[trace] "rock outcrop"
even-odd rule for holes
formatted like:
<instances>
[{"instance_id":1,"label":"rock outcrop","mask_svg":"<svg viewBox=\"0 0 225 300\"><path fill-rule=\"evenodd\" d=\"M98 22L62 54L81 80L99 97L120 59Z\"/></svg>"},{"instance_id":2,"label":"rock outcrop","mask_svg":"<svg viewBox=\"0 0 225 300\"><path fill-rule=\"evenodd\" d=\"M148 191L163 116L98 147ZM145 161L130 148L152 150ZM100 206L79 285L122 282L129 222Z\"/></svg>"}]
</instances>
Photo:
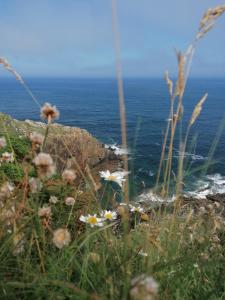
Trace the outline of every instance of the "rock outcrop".
<instances>
[{"instance_id":1,"label":"rock outcrop","mask_svg":"<svg viewBox=\"0 0 225 300\"><path fill-rule=\"evenodd\" d=\"M91 169L97 169L106 168L112 171L122 167L121 157L117 156L111 151L105 148L104 145L95 138L86 130L76 127L65 126L57 123L54 123L49 126L48 136L45 151L52 155L59 171L67 167L77 167L78 164L82 171L88 166ZM36 132L45 134L47 125L45 123L28 120L22 121L16 120L5 114L0 113L0 133L6 133L6 132L23 136L29 137L31 132Z\"/></svg>"}]
</instances>

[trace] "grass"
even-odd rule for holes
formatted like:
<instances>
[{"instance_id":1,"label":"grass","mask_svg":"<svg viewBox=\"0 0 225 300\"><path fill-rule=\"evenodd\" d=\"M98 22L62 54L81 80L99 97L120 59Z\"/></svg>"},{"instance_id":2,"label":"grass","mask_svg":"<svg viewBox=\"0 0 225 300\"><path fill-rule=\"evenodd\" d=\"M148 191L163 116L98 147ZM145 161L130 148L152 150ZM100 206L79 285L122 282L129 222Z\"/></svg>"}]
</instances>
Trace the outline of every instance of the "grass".
<instances>
[{"instance_id":1,"label":"grass","mask_svg":"<svg viewBox=\"0 0 225 300\"><path fill-rule=\"evenodd\" d=\"M108 299L129 299L133 300L170 299L225 299L225 255L224 250L225 242L223 206L217 202L213 204L205 204L197 209L193 206L185 204L181 199L184 174L184 155L187 144L189 131L200 113L206 97L205 95L195 107L184 137L181 136L179 162L176 179L176 199L175 204L153 208L140 206L136 203L130 203L127 176L124 172L104 174L101 183L101 188L96 184L94 170L71 154L69 147L65 147L74 163L67 175L60 169L54 169L55 160L41 152L46 150L45 144L48 140L54 118L59 115L56 108L48 104L41 108L42 116L48 124L39 141L20 135L9 129L7 116L3 121L0 138L0 261L0 299L91 299L95 300ZM225 5L207 11L201 21L199 30L192 44L184 54L178 51L178 79L174 85L166 72L166 80L169 91L171 105L168 124L164 140L155 190L166 198L170 191L171 175L174 170L172 158L175 138L183 113L183 98L192 60L197 43L214 25L216 20L225 10ZM113 2L113 15L116 45L118 87L121 112L121 122L123 146L126 147L126 120L123 91L122 73L120 61L120 46L118 40L118 29L115 0ZM0 58L0 63L20 81L35 102L39 105L38 101L20 76L5 59ZM5 152L12 153L13 157L11 161L3 158ZM126 154L124 160L125 172L128 167ZM71 206L66 201L67 197L72 197ZM108 220L107 214L111 216Z\"/></svg>"}]
</instances>

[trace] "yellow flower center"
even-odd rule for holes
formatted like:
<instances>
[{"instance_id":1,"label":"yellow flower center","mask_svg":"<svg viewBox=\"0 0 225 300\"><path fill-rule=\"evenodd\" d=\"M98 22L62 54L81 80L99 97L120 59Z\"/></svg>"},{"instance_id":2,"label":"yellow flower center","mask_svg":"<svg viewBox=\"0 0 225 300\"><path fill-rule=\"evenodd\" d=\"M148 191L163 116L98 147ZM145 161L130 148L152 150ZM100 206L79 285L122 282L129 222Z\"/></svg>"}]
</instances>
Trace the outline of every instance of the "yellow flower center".
<instances>
[{"instance_id":1,"label":"yellow flower center","mask_svg":"<svg viewBox=\"0 0 225 300\"><path fill-rule=\"evenodd\" d=\"M117 178L113 175L110 175L108 178L109 181L115 181L116 179Z\"/></svg>"},{"instance_id":2,"label":"yellow flower center","mask_svg":"<svg viewBox=\"0 0 225 300\"><path fill-rule=\"evenodd\" d=\"M113 216L112 217L112 213L107 213L104 215L105 219L107 219L111 220Z\"/></svg>"},{"instance_id":3,"label":"yellow flower center","mask_svg":"<svg viewBox=\"0 0 225 300\"><path fill-rule=\"evenodd\" d=\"M87 218L89 219L87 220L89 224L95 225L97 222L97 218L95 216L91 216Z\"/></svg>"}]
</instances>

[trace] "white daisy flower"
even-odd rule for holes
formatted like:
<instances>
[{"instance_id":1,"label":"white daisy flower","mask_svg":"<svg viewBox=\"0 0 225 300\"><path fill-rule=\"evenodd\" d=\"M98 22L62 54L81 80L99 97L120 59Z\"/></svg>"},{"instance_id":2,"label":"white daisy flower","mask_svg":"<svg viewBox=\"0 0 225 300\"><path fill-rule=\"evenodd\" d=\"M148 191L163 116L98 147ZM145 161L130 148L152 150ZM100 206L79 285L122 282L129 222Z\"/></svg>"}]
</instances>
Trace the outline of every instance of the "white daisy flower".
<instances>
[{"instance_id":1,"label":"white daisy flower","mask_svg":"<svg viewBox=\"0 0 225 300\"><path fill-rule=\"evenodd\" d=\"M105 211L101 212L101 216L106 220L107 220L111 221L116 219L117 217L117 213L109 210L109 211L107 210L103 210Z\"/></svg>"},{"instance_id":2,"label":"white daisy flower","mask_svg":"<svg viewBox=\"0 0 225 300\"><path fill-rule=\"evenodd\" d=\"M92 227L97 226L102 227L103 225L104 218L103 220L103 218L99 218L95 215L97 214L92 215L88 214L88 216L85 216L81 215L79 219L80 221L88 224Z\"/></svg>"},{"instance_id":3,"label":"white daisy flower","mask_svg":"<svg viewBox=\"0 0 225 300\"><path fill-rule=\"evenodd\" d=\"M137 207L132 205L129 205L130 209L131 212L138 213L143 213L144 211L144 209L140 206Z\"/></svg>"},{"instance_id":4,"label":"white daisy flower","mask_svg":"<svg viewBox=\"0 0 225 300\"><path fill-rule=\"evenodd\" d=\"M101 171L99 172L101 177L105 179L103 180L115 182L116 182L121 188L126 179L125 178L125 175L126 177L129 173L130 172L122 171L117 171L112 173L111 174L109 170L105 171Z\"/></svg>"}]
</instances>

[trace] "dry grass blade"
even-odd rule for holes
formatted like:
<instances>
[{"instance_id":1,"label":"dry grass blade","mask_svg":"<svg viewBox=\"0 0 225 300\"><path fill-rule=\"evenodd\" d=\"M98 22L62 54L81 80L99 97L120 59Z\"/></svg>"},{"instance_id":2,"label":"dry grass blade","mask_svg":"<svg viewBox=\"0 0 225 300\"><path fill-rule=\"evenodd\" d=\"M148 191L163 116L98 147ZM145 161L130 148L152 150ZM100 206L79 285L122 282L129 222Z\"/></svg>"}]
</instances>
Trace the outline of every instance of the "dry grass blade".
<instances>
[{"instance_id":1,"label":"dry grass blade","mask_svg":"<svg viewBox=\"0 0 225 300\"><path fill-rule=\"evenodd\" d=\"M184 90L185 82L184 70L185 66L185 57L181 52L177 52L178 68L178 77L176 85L176 95L178 96L182 96Z\"/></svg>"},{"instance_id":2,"label":"dry grass blade","mask_svg":"<svg viewBox=\"0 0 225 300\"><path fill-rule=\"evenodd\" d=\"M117 2L116 0L112 0L112 15L113 27L115 43L115 49L116 69L116 73L118 85L119 105L120 113L121 127L122 141L122 145L124 149L127 149L126 116L125 102L124 95L123 83L122 72L121 60L120 39L118 22L117 7ZM124 186L124 190L125 202L129 203L129 186L128 175ZM123 159L124 167L125 171L128 171L128 159L127 154L123 154Z\"/></svg>"},{"instance_id":3,"label":"dry grass blade","mask_svg":"<svg viewBox=\"0 0 225 300\"><path fill-rule=\"evenodd\" d=\"M6 58L0 57L0 64L2 64L4 68L13 74L18 81L22 84L24 84L24 82L22 78L13 68L9 63Z\"/></svg>"},{"instance_id":4,"label":"dry grass blade","mask_svg":"<svg viewBox=\"0 0 225 300\"><path fill-rule=\"evenodd\" d=\"M169 72L167 71L165 71L165 73L164 77L166 81L168 88L171 99L172 98L173 92L173 82L169 77Z\"/></svg>"},{"instance_id":5,"label":"dry grass blade","mask_svg":"<svg viewBox=\"0 0 225 300\"><path fill-rule=\"evenodd\" d=\"M0 57L0 64L2 64L5 69L14 75L15 78L20 82L31 97L33 101L37 104L38 107L41 107L40 103L38 101L34 95L33 94L29 87L28 87L23 79L19 73L14 69L13 68L6 58L2 57Z\"/></svg>"},{"instance_id":6,"label":"dry grass blade","mask_svg":"<svg viewBox=\"0 0 225 300\"><path fill-rule=\"evenodd\" d=\"M196 37L198 39L202 38L208 32L214 27L216 21L225 11L225 5L220 5L222 6L216 6L218 7L208 9L204 15L203 16L200 22L199 32Z\"/></svg>"},{"instance_id":7,"label":"dry grass blade","mask_svg":"<svg viewBox=\"0 0 225 300\"><path fill-rule=\"evenodd\" d=\"M193 114L192 112L192 116L190 120L189 125L192 126L195 122L199 115L202 109L202 106L207 98L208 94L206 93L197 104L194 109Z\"/></svg>"},{"instance_id":8,"label":"dry grass blade","mask_svg":"<svg viewBox=\"0 0 225 300\"><path fill-rule=\"evenodd\" d=\"M222 6L216 6L218 7L208 9L204 15L200 22L200 29L202 29L207 26L211 23L214 23L217 18L218 18L224 13L225 9L225 5L220 5Z\"/></svg>"}]
</instances>

